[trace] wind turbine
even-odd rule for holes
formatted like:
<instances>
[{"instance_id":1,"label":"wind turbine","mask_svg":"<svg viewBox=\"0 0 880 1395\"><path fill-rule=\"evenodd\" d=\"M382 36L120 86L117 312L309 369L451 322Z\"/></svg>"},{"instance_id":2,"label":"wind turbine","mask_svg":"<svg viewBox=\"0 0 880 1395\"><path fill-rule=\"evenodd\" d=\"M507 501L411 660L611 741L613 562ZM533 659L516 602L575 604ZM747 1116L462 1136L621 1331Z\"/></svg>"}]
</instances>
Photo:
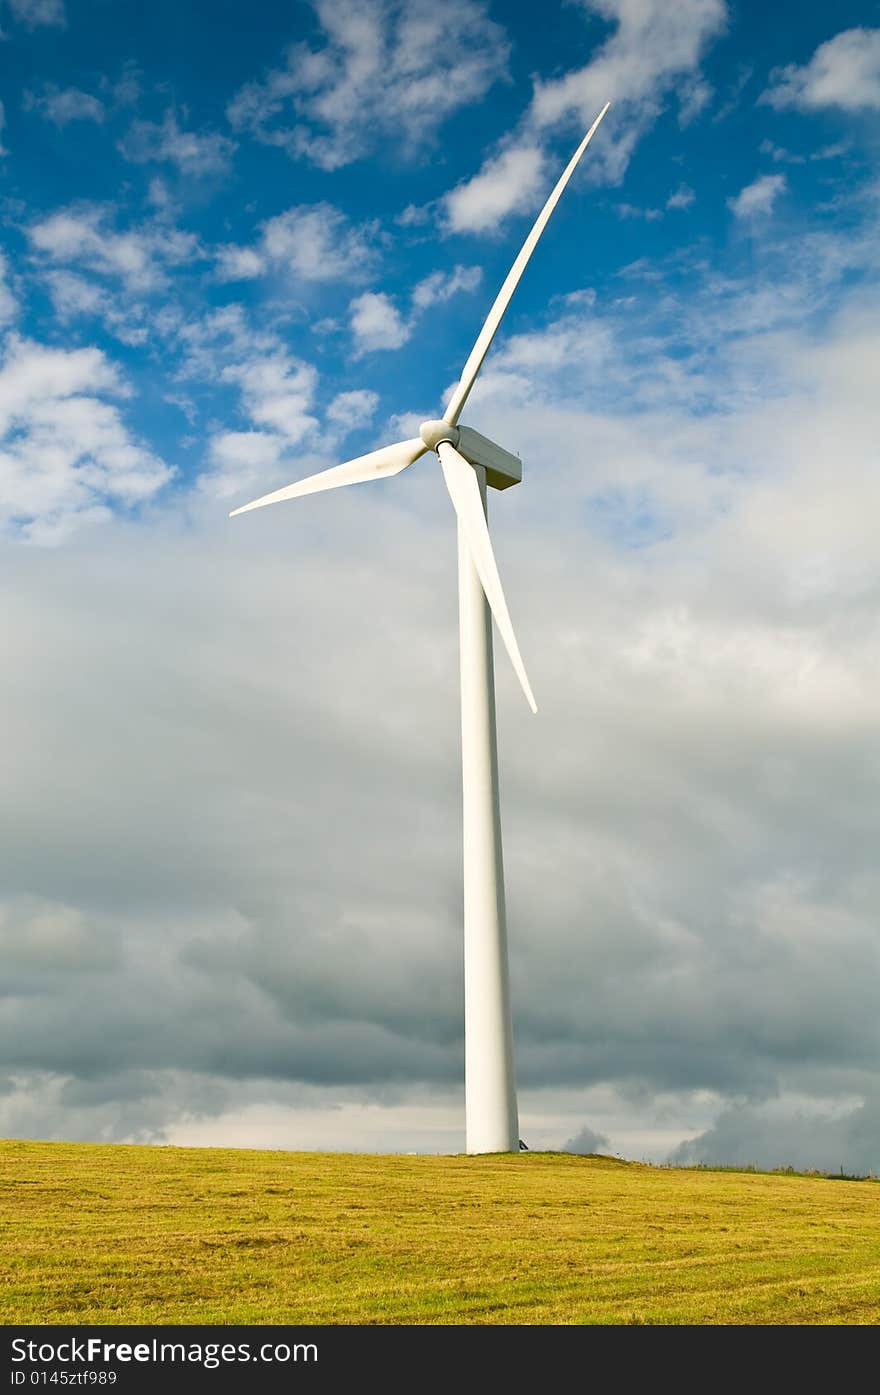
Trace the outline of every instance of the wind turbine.
<instances>
[{"instance_id":1,"label":"wind turbine","mask_svg":"<svg viewBox=\"0 0 880 1395\"><path fill-rule=\"evenodd\" d=\"M429 451L436 452L458 521L458 554L463 788L466 1097L466 1146L469 1154L518 1151L519 1133L514 1069L500 815L491 615L496 624L532 712L538 711L505 601L487 526L487 486L502 490L522 481L522 461L458 420L505 311L546 224L610 103L605 105L576 150L537 219L500 290L463 369L460 381L441 419L423 422L417 438L395 443L269 493L231 512L230 517L273 503L400 473Z\"/></svg>"}]
</instances>

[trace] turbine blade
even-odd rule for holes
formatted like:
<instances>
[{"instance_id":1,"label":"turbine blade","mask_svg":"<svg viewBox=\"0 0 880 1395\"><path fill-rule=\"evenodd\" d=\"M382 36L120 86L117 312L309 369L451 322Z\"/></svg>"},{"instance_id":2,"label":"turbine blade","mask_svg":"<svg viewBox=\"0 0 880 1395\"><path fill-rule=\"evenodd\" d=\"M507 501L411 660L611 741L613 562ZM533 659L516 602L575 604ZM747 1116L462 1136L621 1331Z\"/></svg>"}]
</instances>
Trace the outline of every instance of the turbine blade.
<instances>
[{"instance_id":1,"label":"turbine blade","mask_svg":"<svg viewBox=\"0 0 880 1395\"><path fill-rule=\"evenodd\" d=\"M477 477L474 469L449 442L440 442L438 450L445 480L460 526L465 537L494 618L525 696L533 712L538 711L513 629L498 572Z\"/></svg>"},{"instance_id":2,"label":"turbine blade","mask_svg":"<svg viewBox=\"0 0 880 1395\"><path fill-rule=\"evenodd\" d=\"M399 473L417 460L427 450L421 437L393 444L311 476L270 493L232 511L230 517L270 504L352 484L386 477Z\"/></svg>"},{"instance_id":3,"label":"turbine blade","mask_svg":"<svg viewBox=\"0 0 880 1395\"><path fill-rule=\"evenodd\" d=\"M490 345L525 268L544 229L569 180L610 105L606 103L577 149L534 224L500 291L463 369L461 379L443 416L443 420L452 425L456 424Z\"/></svg>"}]
</instances>

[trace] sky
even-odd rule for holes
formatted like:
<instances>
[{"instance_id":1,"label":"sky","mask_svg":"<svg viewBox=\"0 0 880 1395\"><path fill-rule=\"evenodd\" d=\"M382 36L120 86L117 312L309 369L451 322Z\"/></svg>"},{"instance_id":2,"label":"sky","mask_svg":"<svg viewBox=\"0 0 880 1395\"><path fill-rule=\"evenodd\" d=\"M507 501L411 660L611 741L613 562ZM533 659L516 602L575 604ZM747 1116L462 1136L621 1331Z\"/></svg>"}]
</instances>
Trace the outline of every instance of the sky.
<instances>
[{"instance_id":1,"label":"sky","mask_svg":"<svg viewBox=\"0 0 880 1395\"><path fill-rule=\"evenodd\" d=\"M152 0L5 0L0 7L0 588L0 1135L326 1149L446 1152L464 1148L459 727L454 518L432 455L398 477L228 520L247 499L405 435L440 411L532 219L600 106L613 102L523 278L466 409L465 421L523 456L524 484L489 500L497 557L540 713L528 712L502 651L497 659L500 756L521 1134L532 1148L602 1149L631 1157L880 1171L880 753L877 694L880 677L880 275L880 5L712 0L550 0L546 6L473 0Z\"/></svg>"}]
</instances>

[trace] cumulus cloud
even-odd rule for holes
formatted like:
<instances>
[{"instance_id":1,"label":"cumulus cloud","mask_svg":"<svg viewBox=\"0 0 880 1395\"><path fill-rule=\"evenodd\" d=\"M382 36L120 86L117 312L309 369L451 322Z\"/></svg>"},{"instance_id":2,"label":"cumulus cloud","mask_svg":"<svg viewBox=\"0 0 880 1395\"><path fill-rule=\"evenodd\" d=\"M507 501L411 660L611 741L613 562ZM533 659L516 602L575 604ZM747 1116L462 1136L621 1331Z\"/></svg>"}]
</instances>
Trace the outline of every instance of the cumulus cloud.
<instances>
[{"instance_id":1,"label":"cumulus cloud","mask_svg":"<svg viewBox=\"0 0 880 1395\"><path fill-rule=\"evenodd\" d=\"M444 201L444 215L449 229L454 232L480 232L495 227L505 215L532 207L542 186L546 158L540 148L532 144L512 146L490 159L476 176L459 184L446 195Z\"/></svg>"},{"instance_id":2,"label":"cumulus cloud","mask_svg":"<svg viewBox=\"0 0 880 1395\"><path fill-rule=\"evenodd\" d=\"M696 198L695 191L685 184L681 184L668 198L665 205L667 210L684 210L692 206Z\"/></svg>"},{"instance_id":3,"label":"cumulus cloud","mask_svg":"<svg viewBox=\"0 0 880 1395\"><path fill-rule=\"evenodd\" d=\"M319 423L314 412L318 375L314 366L290 354L280 337L271 331L257 331L243 305L232 303L197 319L182 319L169 327L168 345L180 355L177 376L182 383L218 383L234 387L247 430L216 430L210 439L208 466L197 482L200 494L226 499L247 488L258 478L270 481L286 451L310 438Z\"/></svg>"},{"instance_id":4,"label":"cumulus cloud","mask_svg":"<svg viewBox=\"0 0 880 1395\"><path fill-rule=\"evenodd\" d=\"M379 402L378 394L369 390L351 390L337 395L328 406L326 413L327 420L335 426L347 429L361 427L370 421L376 410Z\"/></svg>"},{"instance_id":5,"label":"cumulus cloud","mask_svg":"<svg viewBox=\"0 0 880 1395\"><path fill-rule=\"evenodd\" d=\"M166 283L166 267L177 266L199 254L196 236L159 223L148 223L120 232L113 227L114 209L105 205L79 204L58 210L27 228L26 233L32 248L47 264L77 265L82 269L121 281L128 290L137 293L150 291Z\"/></svg>"},{"instance_id":6,"label":"cumulus cloud","mask_svg":"<svg viewBox=\"0 0 880 1395\"><path fill-rule=\"evenodd\" d=\"M265 259L258 250L250 247L227 244L215 249L217 279L224 282L254 279L263 275L266 269Z\"/></svg>"},{"instance_id":7,"label":"cumulus cloud","mask_svg":"<svg viewBox=\"0 0 880 1395\"><path fill-rule=\"evenodd\" d=\"M262 249L269 262L286 269L304 280L335 280L346 279L358 274L371 264L374 254L370 243L372 229L353 228L342 212L326 202L317 205L293 208L267 221L262 227Z\"/></svg>"},{"instance_id":8,"label":"cumulus cloud","mask_svg":"<svg viewBox=\"0 0 880 1395\"><path fill-rule=\"evenodd\" d=\"M452 231L485 231L509 213L536 206L543 186L542 154L554 133L585 131L608 99L614 103L586 159L590 178L616 184L622 180L635 146L661 113L667 94L678 92L683 120L693 120L709 99L708 87L698 78L700 61L709 44L723 32L727 21L726 0L690 0L670 6L663 0L585 0L583 8L613 26L611 34L596 48L587 64L555 78L536 81L532 100L518 131L487 161L477 175L454 188L441 200L445 218Z\"/></svg>"},{"instance_id":9,"label":"cumulus cloud","mask_svg":"<svg viewBox=\"0 0 880 1395\"><path fill-rule=\"evenodd\" d=\"M118 144L118 149L125 159L136 164L159 163L172 163L182 176L194 178L223 175L228 171L236 145L234 141L218 132L181 129L176 111L168 108L161 123L140 120L134 121L125 136Z\"/></svg>"},{"instance_id":10,"label":"cumulus cloud","mask_svg":"<svg viewBox=\"0 0 880 1395\"><path fill-rule=\"evenodd\" d=\"M223 380L236 384L240 390L246 412L255 425L275 431L287 444L298 442L318 424L308 410L312 404L317 378L316 370L310 365L296 360L284 352L280 351L267 356L253 356L244 362L230 364L223 372Z\"/></svg>"},{"instance_id":11,"label":"cumulus cloud","mask_svg":"<svg viewBox=\"0 0 880 1395\"><path fill-rule=\"evenodd\" d=\"M672 8L657 0L589 0L586 8L616 26L585 67L537 84L533 100L533 118L539 128L574 119L585 129L605 101L618 99L636 108L627 114L637 119L643 129L658 114L661 96L684 78L686 92L691 93L694 73L709 42L724 30L728 18L724 0L689 0ZM611 177L621 174L631 146L623 146L605 154Z\"/></svg>"},{"instance_id":12,"label":"cumulus cloud","mask_svg":"<svg viewBox=\"0 0 880 1395\"><path fill-rule=\"evenodd\" d=\"M350 309L351 329L357 352L362 353L378 350L390 350L399 348L411 337L413 326L403 318L391 297L384 293L367 292L351 300Z\"/></svg>"},{"instance_id":13,"label":"cumulus cloud","mask_svg":"<svg viewBox=\"0 0 880 1395\"><path fill-rule=\"evenodd\" d=\"M61 269L44 269L43 277L57 319L62 325L81 317L97 319L107 331L122 342L131 345L143 344L148 336L146 305L131 301L126 296L122 299L100 283L72 271Z\"/></svg>"},{"instance_id":14,"label":"cumulus cloud","mask_svg":"<svg viewBox=\"0 0 880 1395\"><path fill-rule=\"evenodd\" d=\"M739 219L746 219L771 213L778 199L787 188L787 179L783 174L761 176L745 187L734 197L728 201L734 216Z\"/></svg>"},{"instance_id":15,"label":"cumulus cloud","mask_svg":"<svg viewBox=\"0 0 880 1395\"><path fill-rule=\"evenodd\" d=\"M65 351L13 337L8 341L0 368L0 477L3 483L0 523L5 530L37 542L58 542L80 523L109 517L109 506L130 507L151 498L171 477L171 469L134 438L122 420L118 407L105 399L125 393L115 369L102 352L93 348Z\"/></svg>"},{"instance_id":16,"label":"cumulus cloud","mask_svg":"<svg viewBox=\"0 0 880 1395\"><path fill-rule=\"evenodd\" d=\"M478 287L482 278L481 268L457 265L449 272L435 271L416 284L412 291L409 316L404 317L394 300L386 293L368 292L354 298L349 307L351 329L357 353L386 349L391 350L399 348L411 338L419 317L434 307L443 304L460 292L471 293Z\"/></svg>"},{"instance_id":17,"label":"cumulus cloud","mask_svg":"<svg viewBox=\"0 0 880 1395\"><path fill-rule=\"evenodd\" d=\"M648 222L657 221L663 217L663 213L661 209L649 207L642 207L634 206L628 203L615 204L615 211L621 219L641 219Z\"/></svg>"},{"instance_id":18,"label":"cumulus cloud","mask_svg":"<svg viewBox=\"0 0 880 1395\"><path fill-rule=\"evenodd\" d=\"M36 111L53 124L62 128L75 121L85 120L101 124L106 116L104 105L97 97L73 87L60 89L56 84L46 83L41 93L26 91L23 98L23 109Z\"/></svg>"},{"instance_id":19,"label":"cumulus cloud","mask_svg":"<svg viewBox=\"0 0 880 1395\"><path fill-rule=\"evenodd\" d=\"M818 46L810 61L802 67L792 63L771 73L771 84L759 99L777 108L791 107L807 110L835 107L848 112L880 110L880 30L860 27L844 31Z\"/></svg>"},{"instance_id":20,"label":"cumulus cloud","mask_svg":"<svg viewBox=\"0 0 880 1395\"><path fill-rule=\"evenodd\" d=\"M432 138L447 116L480 100L494 83L506 74L508 47L502 28L490 19L482 0L449 0L440 7L427 0L313 0L322 35L320 48L299 42L288 49L284 66L241 88L230 103L227 114L233 127L325 169L334 170L359 158L388 136L413 149Z\"/></svg>"},{"instance_id":21,"label":"cumulus cloud","mask_svg":"<svg viewBox=\"0 0 880 1395\"><path fill-rule=\"evenodd\" d=\"M438 270L431 273L414 287L412 295L412 304L416 310L423 311L435 305L444 303L460 291L471 293L479 287L482 279L482 268L478 266L466 267L457 263L449 274Z\"/></svg>"},{"instance_id":22,"label":"cumulus cloud","mask_svg":"<svg viewBox=\"0 0 880 1395\"><path fill-rule=\"evenodd\" d=\"M353 226L341 210L326 202L293 207L263 223L256 243L252 247L228 245L217 250L217 278L226 281L251 279L271 270L298 280L321 282L357 279L375 265L377 228L373 225Z\"/></svg>"},{"instance_id":23,"label":"cumulus cloud","mask_svg":"<svg viewBox=\"0 0 880 1395\"><path fill-rule=\"evenodd\" d=\"M182 379L213 381L220 377L225 368L246 362L250 359L277 356L285 352L284 343L275 332L256 327L244 304L233 302L196 317L183 317L170 313L162 327L171 347L179 356L177 375Z\"/></svg>"}]
</instances>

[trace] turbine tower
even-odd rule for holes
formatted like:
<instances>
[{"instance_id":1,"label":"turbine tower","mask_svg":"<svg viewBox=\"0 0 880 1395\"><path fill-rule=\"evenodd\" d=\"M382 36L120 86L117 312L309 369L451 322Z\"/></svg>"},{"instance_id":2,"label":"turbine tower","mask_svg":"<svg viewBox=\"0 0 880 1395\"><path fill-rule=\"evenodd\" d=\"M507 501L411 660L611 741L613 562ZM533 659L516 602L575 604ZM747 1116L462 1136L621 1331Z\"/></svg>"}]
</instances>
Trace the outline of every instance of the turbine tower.
<instances>
[{"instance_id":1,"label":"turbine tower","mask_svg":"<svg viewBox=\"0 0 880 1395\"><path fill-rule=\"evenodd\" d=\"M417 438L390 445L275 491L233 511L231 517L263 506L342 486L398 474L430 450L437 454L458 522L458 551L463 785L466 1147L469 1154L518 1151L519 1135L513 1051L498 774L492 634L493 617L531 710L538 710L511 623L494 556L487 524L487 486L502 490L522 481L521 460L458 421L480 368L517 285L552 212L610 104L606 104L576 150L537 219L500 290L463 369L460 381L441 419L423 422Z\"/></svg>"}]
</instances>

